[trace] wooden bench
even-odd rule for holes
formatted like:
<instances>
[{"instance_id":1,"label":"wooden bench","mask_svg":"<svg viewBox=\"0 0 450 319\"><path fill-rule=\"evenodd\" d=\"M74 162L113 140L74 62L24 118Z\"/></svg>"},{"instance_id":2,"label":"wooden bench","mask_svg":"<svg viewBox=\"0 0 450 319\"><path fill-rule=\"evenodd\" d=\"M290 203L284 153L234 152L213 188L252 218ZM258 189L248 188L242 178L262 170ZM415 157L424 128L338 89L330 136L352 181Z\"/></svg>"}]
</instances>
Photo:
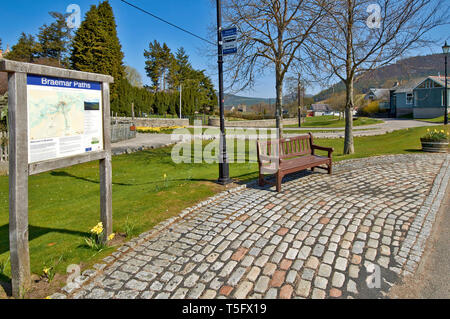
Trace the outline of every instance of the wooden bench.
<instances>
[{"instance_id":1,"label":"wooden bench","mask_svg":"<svg viewBox=\"0 0 450 319\"><path fill-rule=\"evenodd\" d=\"M308 169L312 169L319 168L327 170L329 174L332 174L332 154L335 149L314 145L313 141L313 137L310 132L309 135L300 136L292 138L287 138L279 140L265 141L258 141L257 145L258 151L259 175L259 183L261 187L267 183L264 178L264 175L276 175L276 186L277 192L281 192L281 186L283 177L289 174ZM315 155L315 150L319 150L328 152L328 157ZM326 167L321 166L326 164Z\"/></svg>"}]
</instances>

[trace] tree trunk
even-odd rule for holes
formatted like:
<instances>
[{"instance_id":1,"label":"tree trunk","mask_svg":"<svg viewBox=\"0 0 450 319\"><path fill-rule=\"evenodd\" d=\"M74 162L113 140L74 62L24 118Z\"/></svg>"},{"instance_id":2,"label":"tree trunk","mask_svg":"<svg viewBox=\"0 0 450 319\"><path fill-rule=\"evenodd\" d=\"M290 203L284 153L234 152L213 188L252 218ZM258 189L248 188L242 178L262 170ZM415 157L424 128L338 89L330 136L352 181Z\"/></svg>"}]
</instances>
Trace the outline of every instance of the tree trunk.
<instances>
[{"instance_id":1,"label":"tree trunk","mask_svg":"<svg viewBox=\"0 0 450 319\"><path fill-rule=\"evenodd\" d=\"M283 121L282 123L283 115L282 105L283 97L283 79L281 73L281 66L276 65L276 126L278 130L278 138L282 139L283 135Z\"/></svg>"},{"instance_id":2,"label":"tree trunk","mask_svg":"<svg viewBox=\"0 0 450 319\"><path fill-rule=\"evenodd\" d=\"M354 104L353 100L354 78L353 51L353 36L354 14L354 0L347 0L348 19L347 23L346 46L347 53L346 60L346 79L345 83L346 87L346 95L345 118L346 125L344 147L344 155L353 154L354 152L353 129L353 112Z\"/></svg>"},{"instance_id":3,"label":"tree trunk","mask_svg":"<svg viewBox=\"0 0 450 319\"><path fill-rule=\"evenodd\" d=\"M344 155L354 154L354 150L353 127L353 111L354 107L353 96L353 80L352 78L347 81L346 86L346 96L345 119L345 132L344 151Z\"/></svg>"}]
</instances>

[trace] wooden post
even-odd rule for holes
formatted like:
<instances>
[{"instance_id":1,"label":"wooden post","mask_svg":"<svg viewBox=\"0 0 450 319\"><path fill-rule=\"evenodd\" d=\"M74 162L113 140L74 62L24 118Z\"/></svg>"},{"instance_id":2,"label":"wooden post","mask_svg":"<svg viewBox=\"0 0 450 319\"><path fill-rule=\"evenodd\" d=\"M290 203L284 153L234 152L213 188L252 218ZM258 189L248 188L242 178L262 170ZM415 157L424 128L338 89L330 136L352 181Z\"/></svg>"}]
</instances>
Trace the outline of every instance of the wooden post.
<instances>
[{"instance_id":1,"label":"wooden post","mask_svg":"<svg viewBox=\"0 0 450 319\"><path fill-rule=\"evenodd\" d=\"M132 108L132 120L134 123L135 118L135 114L134 103L134 101L131 106Z\"/></svg>"},{"instance_id":2,"label":"wooden post","mask_svg":"<svg viewBox=\"0 0 450 319\"><path fill-rule=\"evenodd\" d=\"M106 153L106 157L100 160L100 198L101 218L105 231L105 243L107 240L108 236L112 234L113 229L112 216L112 166L111 149L110 116L109 118L110 110L110 91L108 83L103 83L102 87L103 103L104 112L103 113L103 128L104 132L103 136L104 144L104 149Z\"/></svg>"},{"instance_id":3,"label":"wooden post","mask_svg":"<svg viewBox=\"0 0 450 319\"><path fill-rule=\"evenodd\" d=\"M27 77L26 73L17 73L9 73L9 134L10 138L9 145L9 225L10 257L12 277L12 292L14 297L19 298L31 287L28 233L28 150L27 87Z\"/></svg>"}]
</instances>

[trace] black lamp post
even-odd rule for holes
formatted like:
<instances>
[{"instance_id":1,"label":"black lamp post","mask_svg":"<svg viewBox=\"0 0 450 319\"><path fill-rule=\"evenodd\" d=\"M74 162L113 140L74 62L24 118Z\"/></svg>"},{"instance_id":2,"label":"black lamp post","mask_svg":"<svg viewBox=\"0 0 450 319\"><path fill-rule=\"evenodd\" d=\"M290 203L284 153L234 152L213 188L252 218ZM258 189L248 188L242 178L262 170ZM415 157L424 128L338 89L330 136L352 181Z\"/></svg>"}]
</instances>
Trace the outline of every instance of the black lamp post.
<instances>
[{"instance_id":1,"label":"black lamp post","mask_svg":"<svg viewBox=\"0 0 450 319\"><path fill-rule=\"evenodd\" d=\"M444 117L444 124L447 125L448 123L448 91L447 72L447 57L450 50L450 46L447 44L447 40L442 48L445 56L445 76L444 80L445 84L444 99L445 112Z\"/></svg>"},{"instance_id":2,"label":"black lamp post","mask_svg":"<svg viewBox=\"0 0 450 319\"><path fill-rule=\"evenodd\" d=\"M226 185L231 183L232 181L229 176L229 166L227 153L225 124L224 103L223 73L223 51L222 28L222 19L221 0L217 0L217 18L218 40L218 57L219 79L219 96L220 118L220 128L221 132L220 141L219 174L219 178L218 183L222 185Z\"/></svg>"}]
</instances>

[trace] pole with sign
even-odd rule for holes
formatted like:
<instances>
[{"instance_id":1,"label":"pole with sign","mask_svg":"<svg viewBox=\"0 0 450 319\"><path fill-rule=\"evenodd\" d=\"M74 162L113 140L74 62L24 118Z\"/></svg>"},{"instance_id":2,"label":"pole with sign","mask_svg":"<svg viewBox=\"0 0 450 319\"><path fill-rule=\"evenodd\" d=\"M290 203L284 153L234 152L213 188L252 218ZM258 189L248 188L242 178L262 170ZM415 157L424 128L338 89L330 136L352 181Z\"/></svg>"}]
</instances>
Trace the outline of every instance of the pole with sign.
<instances>
[{"instance_id":1,"label":"pole with sign","mask_svg":"<svg viewBox=\"0 0 450 319\"><path fill-rule=\"evenodd\" d=\"M227 30L222 30L221 2L221 0L217 0L217 16L218 38L218 58L219 80L219 96L220 118L220 125L221 135L220 139L219 170L219 178L218 183L222 185L229 185L232 181L229 175L229 166L227 153L225 121L224 104L223 72L223 57L224 53L223 42L223 32Z\"/></svg>"}]
</instances>

